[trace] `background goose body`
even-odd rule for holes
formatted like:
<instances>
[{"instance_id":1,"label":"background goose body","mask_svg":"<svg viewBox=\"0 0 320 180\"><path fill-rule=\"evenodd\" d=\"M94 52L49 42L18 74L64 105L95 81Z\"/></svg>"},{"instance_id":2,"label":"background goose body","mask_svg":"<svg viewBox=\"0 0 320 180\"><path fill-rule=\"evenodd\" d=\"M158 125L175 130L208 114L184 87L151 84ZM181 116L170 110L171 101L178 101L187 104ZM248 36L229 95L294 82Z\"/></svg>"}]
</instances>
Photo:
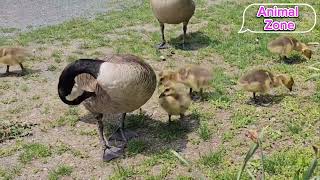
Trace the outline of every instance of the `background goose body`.
<instances>
[{"instance_id":1,"label":"background goose body","mask_svg":"<svg viewBox=\"0 0 320 180\"><path fill-rule=\"evenodd\" d=\"M153 11L156 17L159 21L163 23L174 24L178 24L184 22L188 22L193 15L195 10L195 5L193 1L194 0L151 0L151 3Z\"/></svg>"}]
</instances>

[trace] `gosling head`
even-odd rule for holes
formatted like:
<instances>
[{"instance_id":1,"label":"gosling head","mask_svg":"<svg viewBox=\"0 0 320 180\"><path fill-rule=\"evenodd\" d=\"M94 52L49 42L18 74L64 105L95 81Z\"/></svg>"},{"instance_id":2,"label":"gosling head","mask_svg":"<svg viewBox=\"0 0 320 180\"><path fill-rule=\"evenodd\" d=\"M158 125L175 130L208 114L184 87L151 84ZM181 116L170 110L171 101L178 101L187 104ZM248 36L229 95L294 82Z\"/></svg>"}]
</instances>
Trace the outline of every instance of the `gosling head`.
<instances>
[{"instance_id":1,"label":"gosling head","mask_svg":"<svg viewBox=\"0 0 320 180\"><path fill-rule=\"evenodd\" d=\"M175 77L175 73L172 71L161 71L159 74L159 84L157 85L161 86L159 85L164 85L170 81L174 81L176 79Z\"/></svg>"},{"instance_id":2,"label":"gosling head","mask_svg":"<svg viewBox=\"0 0 320 180\"><path fill-rule=\"evenodd\" d=\"M308 58L309 59L311 59L312 55L312 51L309 49L303 49L302 52L302 54Z\"/></svg>"},{"instance_id":3,"label":"gosling head","mask_svg":"<svg viewBox=\"0 0 320 180\"><path fill-rule=\"evenodd\" d=\"M282 76L285 78L281 78L282 83L291 91L293 90L294 80L292 77Z\"/></svg>"},{"instance_id":4,"label":"gosling head","mask_svg":"<svg viewBox=\"0 0 320 180\"><path fill-rule=\"evenodd\" d=\"M174 95L176 92L174 88L170 86L166 86L168 87L165 87L164 91L160 94L159 98L170 96Z\"/></svg>"}]
</instances>

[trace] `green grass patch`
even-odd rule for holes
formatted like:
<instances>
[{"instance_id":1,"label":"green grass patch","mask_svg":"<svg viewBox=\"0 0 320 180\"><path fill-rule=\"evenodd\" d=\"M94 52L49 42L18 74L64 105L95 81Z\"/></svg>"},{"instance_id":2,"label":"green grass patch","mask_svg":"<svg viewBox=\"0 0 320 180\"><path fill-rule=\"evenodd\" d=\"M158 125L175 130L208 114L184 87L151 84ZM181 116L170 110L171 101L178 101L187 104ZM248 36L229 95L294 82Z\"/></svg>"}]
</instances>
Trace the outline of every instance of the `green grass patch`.
<instances>
[{"instance_id":1,"label":"green grass patch","mask_svg":"<svg viewBox=\"0 0 320 180\"><path fill-rule=\"evenodd\" d=\"M145 141L137 139L138 140L132 140L128 142L127 149L128 153L130 156L138 154L144 151L147 147L147 143Z\"/></svg>"},{"instance_id":2,"label":"green grass patch","mask_svg":"<svg viewBox=\"0 0 320 180\"><path fill-rule=\"evenodd\" d=\"M35 159L43 158L51 156L52 153L50 147L47 146L42 144L36 143L32 143L34 144L27 144L23 146L23 152L20 154L19 159L21 162L25 164L30 162Z\"/></svg>"},{"instance_id":3,"label":"green grass patch","mask_svg":"<svg viewBox=\"0 0 320 180\"><path fill-rule=\"evenodd\" d=\"M64 126L66 125L75 126L76 124L79 120L79 110L76 108L69 108L67 112L65 114L55 121L51 122L51 124L50 124L52 128Z\"/></svg>"},{"instance_id":4,"label":"green grass patch","mask_svg":"<svg viewBox=\"0 0 320 180\"><path fill-rule=\"evenodd\" d=\"M61 178L62 177L66 176L70 176L73 171L73 168L70 166L66 165L62 165L58 167L54 170L50 172L49 173L48 179L51 180L57 180Z\"/></svg>"},{"instance_id":5,"label":"green grass patch","mask_svg":"<svg viewBox=\"0 0 320 180\"><path fill-rule=\"evenodd\" d=\"M202 166L203 165L207 167L212 167L219 166L223 161L223 159L225 155L225 151L224 149L220 149L220 150L213 152L213 151L203 156L202 155L199 162Z\"/></svg>"}]
</instances>

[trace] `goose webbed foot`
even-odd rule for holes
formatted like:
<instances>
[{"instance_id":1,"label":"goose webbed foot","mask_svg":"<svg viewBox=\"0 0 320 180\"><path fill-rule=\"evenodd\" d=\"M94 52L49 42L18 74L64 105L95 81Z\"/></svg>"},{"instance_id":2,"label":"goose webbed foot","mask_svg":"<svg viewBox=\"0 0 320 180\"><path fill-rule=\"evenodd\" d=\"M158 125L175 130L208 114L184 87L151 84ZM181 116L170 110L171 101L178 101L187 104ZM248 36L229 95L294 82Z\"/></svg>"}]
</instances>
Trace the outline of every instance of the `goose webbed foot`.
<instances>
[{"instance_id":1,"label":"goose webbed foot","mask_svg":"<svg viewBox=\"0 0 320 180\"><path fill-rule=\"evenodd\" d=\"M156 46L158 50L159 49L167 49L168 47L166 43L167 42L162 42Z\"/></svg>"},{"instance_id":2,"label":"goose webbed foot","mask_svg":"<svg viewBox=\"0 0 320 180\"><path fill-rule=\"evenodd\" d=\"M105 161L112 161L110 160L115 159L121 156L124 152L124 148L115 147L109 146L111 147L105 147L103 151L103 155L102 159Z\"/></svg>"},{"instance_id":3,"label":"goose webbed foot","mask_svg":"<svg viewBox=\"0 0 320 180\"><path fill-rule=\"evenodd\" d=\"M119 127L116 132L113 133L109 138L109 140L108 138L109 143L113 141L126 143L131 139L136 137L139 135L136 132L129 130L124 129L120 127Z\"/></svg>"}]
</instances>

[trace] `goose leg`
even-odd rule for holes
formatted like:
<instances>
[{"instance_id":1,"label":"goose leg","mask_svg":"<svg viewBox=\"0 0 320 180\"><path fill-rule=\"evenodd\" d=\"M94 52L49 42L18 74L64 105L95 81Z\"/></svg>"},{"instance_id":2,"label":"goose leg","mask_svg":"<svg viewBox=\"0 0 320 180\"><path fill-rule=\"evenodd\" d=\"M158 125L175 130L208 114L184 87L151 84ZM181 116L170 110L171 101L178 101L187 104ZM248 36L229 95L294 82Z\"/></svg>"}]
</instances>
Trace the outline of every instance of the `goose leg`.
<instances>
[{"instance_id":1,"label":"goose leg","mask_svg":"<svg viewBox=\"0 0 320 180\"><path fill-rule=\"evenodd\" d=\"M257 103L257 99L256 94L257 93L253 92L253 98L255 103Z\"/></svg>"},{"instance_id":2,"label":"goose leg","mask_svg":"<svg viewBox=\"0 0 320 180\"><path fill-rule=\"evenodd\" d=\"M187 29L188 22L184 22L183 25L183 45L182 43L183 49L185 49L185 41L186 37Z\"/></svg>"},{"instance_id":3,"label":"goose leg","mask_svg":"<svg viewBox=\"0 0 320 180\"><path fill-rule=\"evenodd\" d=\"M103 154L102 159L105 161L109 161L116 158L120 157L123 153L123 148L113 147L108 145L105 139L104 132L104 128L102 120L103 115L101 114L100 113L97 117L97 122L99 134L100 143L101 143L103 150Z\"/></svg>"},{"instance_id":4,"label":"goose leg","mask_svg":"<svg viewBox=\"0 0 320 180\"><path fill-rule=\"evenodd\" d=\"M126 115L126 113L123 113L122 116L121 120L120 125L116 131L116 132L113 133L108 140L111 141L124 141L122 142L127 143L128 141L129 140L133 138L138 136L137 133L134 132L129 130L126 130L124 127L125 124L124 123Z\"/></svg>"},{"instance_id":5,"label":"goose leg","mask_svg":"<svg viewBox=\"0 0 320 180\"><path fill-rule=\"evenodd\" d=\"M167 48L166 43L164 32L164 27L165 29L164 23L159 22L160 24L160 28L162 36L162 42L156 47L159 49L166 49Z\"/></svg>"},{"instance_id":6,"label":"goose leg","mask_svg":"<svg viewBox=\"0 0 320 180\"><path fill-rule=\"evenodd\" d=\"M184 115L182 112L180 115L180 119L183 120L185 116Z\"/></svg>"}]
</instances>

